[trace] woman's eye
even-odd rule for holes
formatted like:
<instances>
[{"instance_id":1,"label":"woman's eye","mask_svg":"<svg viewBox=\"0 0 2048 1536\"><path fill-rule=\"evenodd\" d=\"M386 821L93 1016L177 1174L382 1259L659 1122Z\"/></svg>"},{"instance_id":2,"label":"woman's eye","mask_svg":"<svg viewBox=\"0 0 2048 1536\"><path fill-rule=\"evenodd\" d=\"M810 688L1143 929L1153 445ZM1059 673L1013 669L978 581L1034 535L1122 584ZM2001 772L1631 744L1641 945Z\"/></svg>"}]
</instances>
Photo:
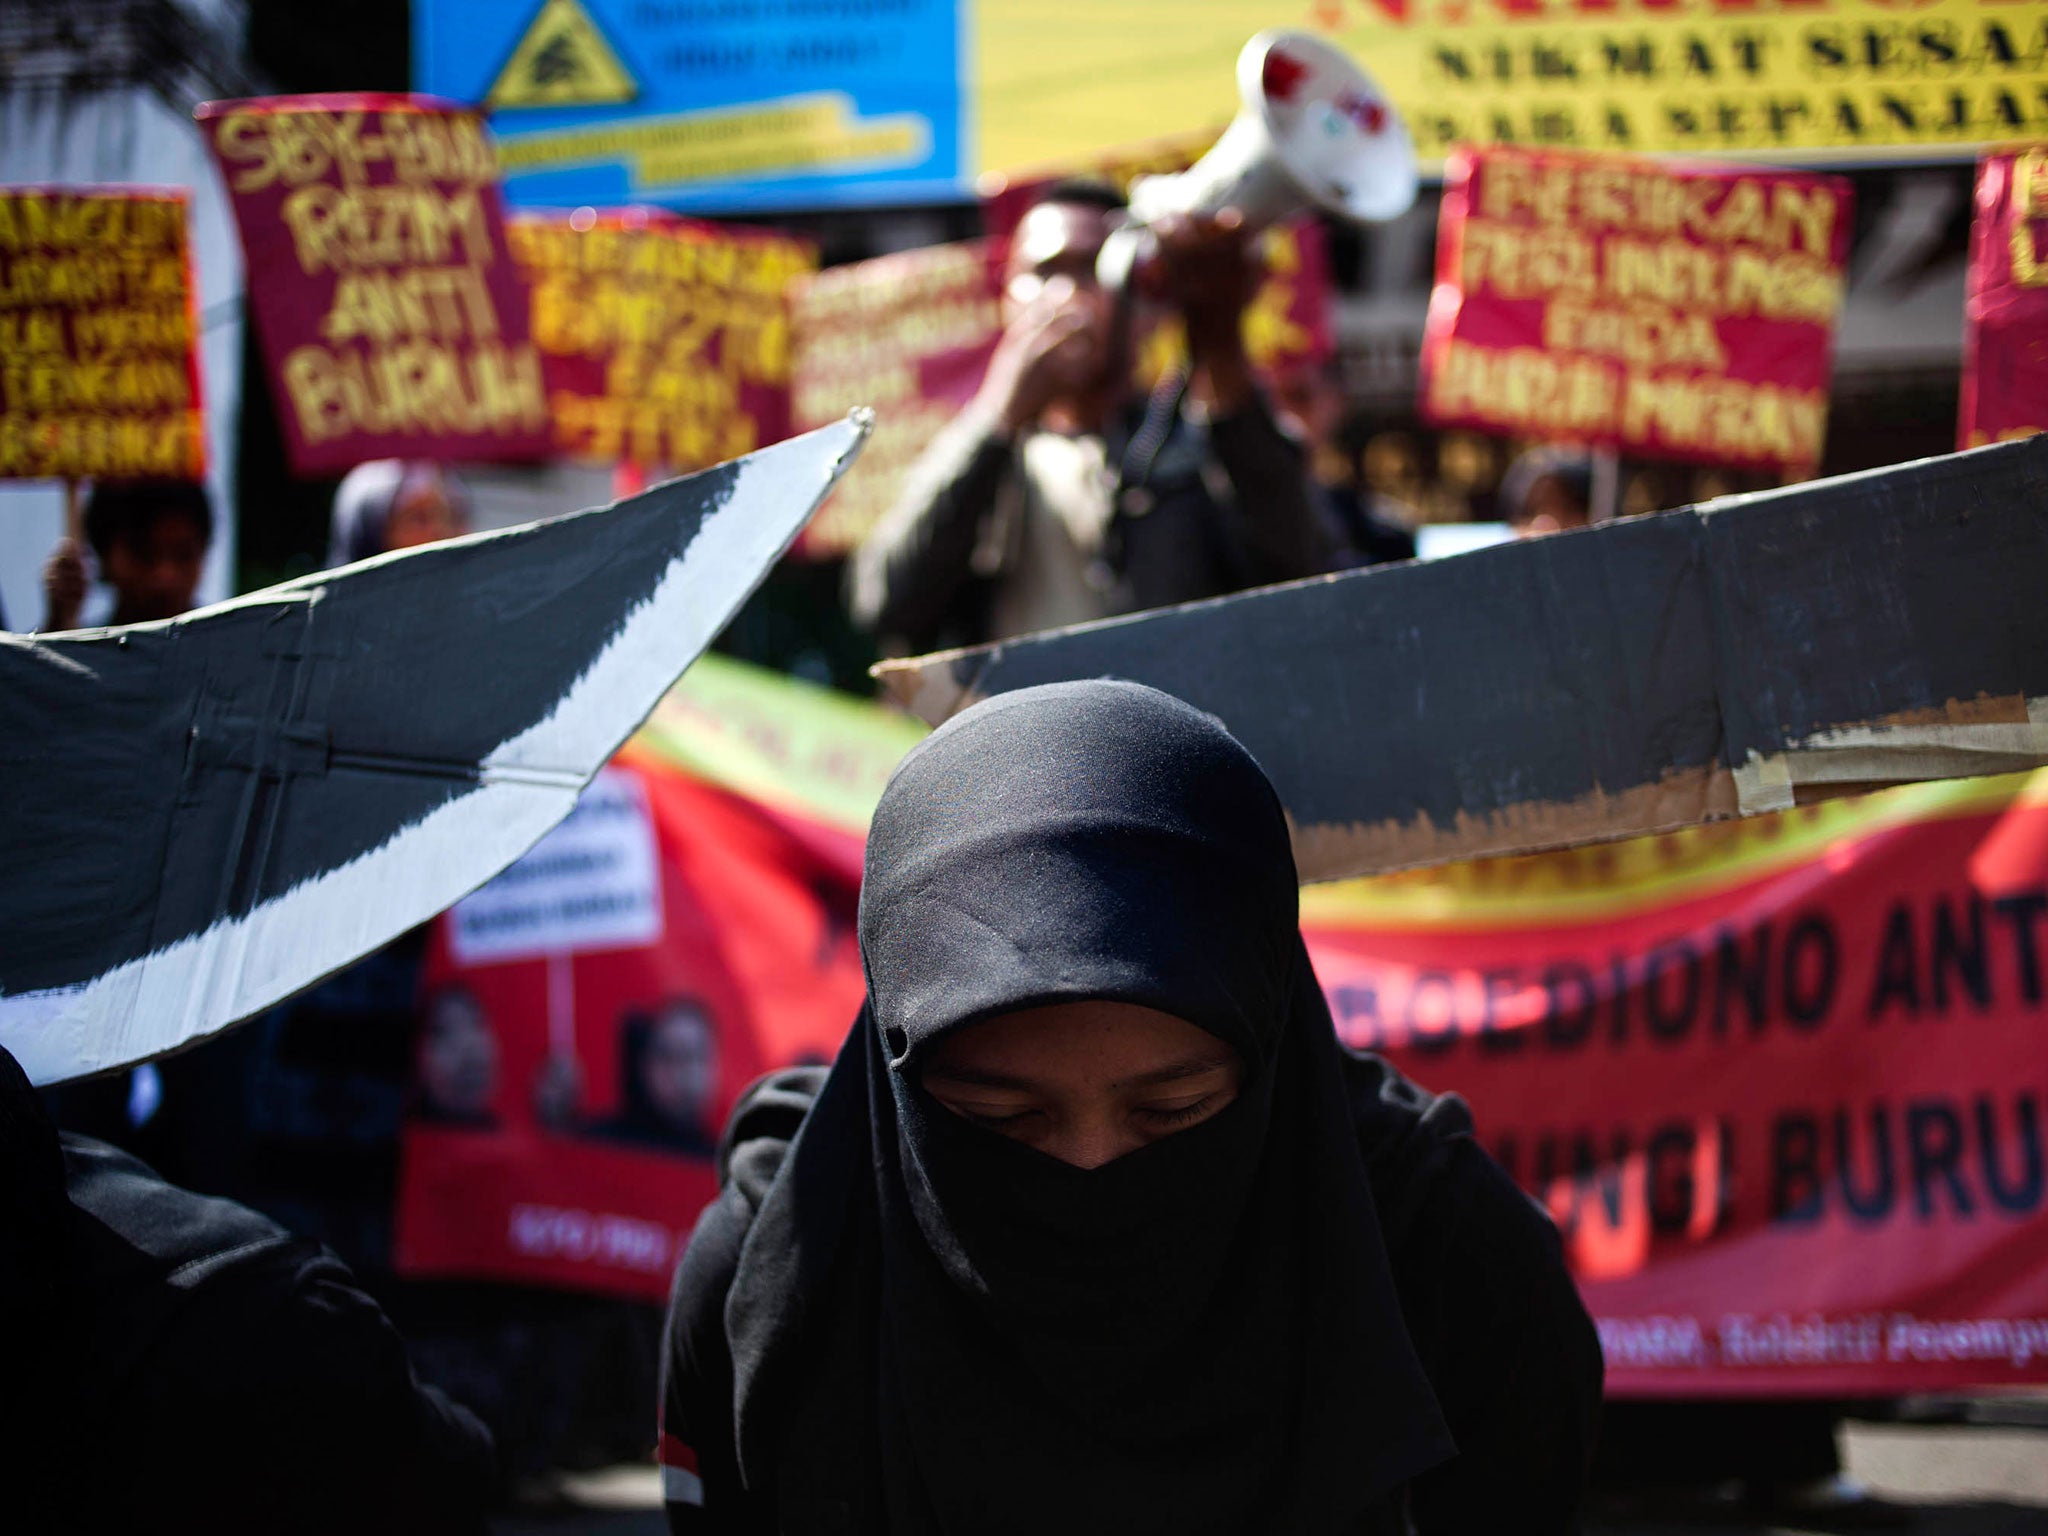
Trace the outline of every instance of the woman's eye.
<instances>
[{"instance_id":1,"label":"woman's eye","mask_svg":"<svg viewBox=\"0 0 2048 1536\"><path fill-rule=\"evenodd\" d=\"M978 1124L994 1129L1014 1129L1027 1123L1037 1112L1030 1108L1009 1109L979 1108L968 1106L959 1106L958 1111L962 1116Z\"/></svg>"},{"instance_id":2,"label":"woman's eye","mask_svg":"<svg viewBox=\"0 0 2048 1536\"><path fill-rule=\"evenodd\" d=\"M1187 1126L1204 1117L1213 1105L1216 1095L1210 1094L1188 1104L1169 1107L1142 1106L1139 1111L1140 1116L1153 1125L1165 1127Z\"/></svg>"}]
</instances>

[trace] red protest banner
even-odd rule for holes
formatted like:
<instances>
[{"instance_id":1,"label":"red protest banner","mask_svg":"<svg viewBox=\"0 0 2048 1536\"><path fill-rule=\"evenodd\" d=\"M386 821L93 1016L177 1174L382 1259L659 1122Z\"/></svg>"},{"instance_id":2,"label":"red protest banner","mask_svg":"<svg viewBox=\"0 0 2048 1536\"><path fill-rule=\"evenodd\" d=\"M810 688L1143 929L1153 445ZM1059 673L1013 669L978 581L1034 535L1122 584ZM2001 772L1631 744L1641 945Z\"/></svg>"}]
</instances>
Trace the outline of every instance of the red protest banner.
<instances>
[{"instance_id":1,"label":"red protest banner","mask_svg":"<svg viewBox=\"0 0 2048 1536\"><path fill-rule=\"evenodd\" d=\"M368 459L519 460L544 457L550 445L540 357L529 339L529 300L504 240L496 160L479 113L424 97L357 93L205 103L196 112L224 174L246 258L249 295L295 473L306 476L334 475Z\"/></svg>"},{"instance_id":2,"label":"red protest banner","mask_svg":"<svg viewBox=\"0 0 2048 1536\"><path fill-rule=\"evenodd\" d=\"M2048 1076L2039 1047L2044 1018L2044 917L2048 917L2048 777L1927 784L1629 843L1484 862L1305 891L1303 927L1341 1035L1355 1047L1387 1052L1418 1080L1468 1097L1486 1145L1555 1215L1607 1352L1609 1392L1625 1396L1886 1395L2048 1379Z\"/></svg>"},{"instance_id":3,"label":"red protest banner","mask_svg":"<svg viewBox=\"0 0 2048 1536\"><path fill-rule=\"evenodd\" d=\"M815 245L768 231L717 225L646 209L515 215L507 223L512 249L533 288L533 339L541 351L557 447L570 457L682 472L717 464L788 435L790 367L789 291L818 264Z\"/></svg>"},{"instance_id":4,"label":"red protest banner","mask_svg":"<svg viewBox=\"0 0 2048 1536\"><path fill-rule=\"evenodd\" d=\"M889 771L921 729L873 707L712 656L700 660L566 822L512 868L438 922L423 996L416 1109L404 1132L397 1261L410 1274L483 1276L662 1299L683 1241L715 1186L708 1156L735 1096L757 1075L779 1065L830 1058L858 1010L864 989L854 925L866 817Z\"/></svg>"},{"instance_id":5,"label":"red protest banner","mask_svg":"<svg viewBox=\"0 0 2048 1536\"><path fill-rule=\"evenodd\" d=\"M0 188L0 478L200 479L205 470L205 442L197 346L196 291L191 272L186 193L176 189L54 186Z\"/></svg>"},{"instance_id":6,"label":"red protest banner","mask_svg":"<svg viewBox=\"0 0 2048 1536\"><path fill-rule=\"evenodd\" d=\"M999 297L1000 248L982 241L916 249L830 269L798 287L793 303L794 349L793 428L801 432L840 419L855 405L875 407L875 428L862 454L804 533L799 551L820 558L856 547L899 494L907 474L935 435L969 402L978 387L1002 327Z\"/></svg>"},{"instance_id":7,"label":"red protest banner","mask_svg":"<svg viewBox=\"0 0 2048 1536\"><path fill-rule=\"evenodd\" d=\"M2048 430L2048 146L1988 155L1978 165L1965 312L1965 344L1958 445L1967 448Z\"/></svg>"},{"instance_id":8,"label":"red protest banner","mask_svg":"<svg viewBox=\"0 0 2048 1536\"><path fill-rule=\"evenodd\" d=\"M1877 1396L2048 1381L2048 1072L2038 1046L2048 1008L2048 774L1920 785L1650 838L1307 888L1302 927L1340 1034L1354 1047L1386 1052L1420 1083L1470 1100L1484 1145L1553 1212L1607 1350L1609 1388L1619 1396ZM863 827L890 768L918 732L882 710L712 658L694 668L572 824L440 924L424 1008L418 1111L405 1136L398 1251L411 1272L498 1277L660 1298L677 1251L713 1185L704 1151L733 1098L755 1071L834 1052L863 992L853 925Z\"/></svg>"},{"instance_id":9,"label":"red protest banner","mask_svg":"<svg viewBox=\"0 0 2048 1536\"><path fill-rule=\"evenodd\" d=\"M1824 439L1834 323L1841 306L1850 229L1850 187L1842 179L1764 170L1679 166L1619 156L1502 148L1457 151L1447 164L1435 284L1422 353L1421 409L1436 424L1602 447L1652 458L1809 471L1819 462Z\"/></svg>"}]
</instances>

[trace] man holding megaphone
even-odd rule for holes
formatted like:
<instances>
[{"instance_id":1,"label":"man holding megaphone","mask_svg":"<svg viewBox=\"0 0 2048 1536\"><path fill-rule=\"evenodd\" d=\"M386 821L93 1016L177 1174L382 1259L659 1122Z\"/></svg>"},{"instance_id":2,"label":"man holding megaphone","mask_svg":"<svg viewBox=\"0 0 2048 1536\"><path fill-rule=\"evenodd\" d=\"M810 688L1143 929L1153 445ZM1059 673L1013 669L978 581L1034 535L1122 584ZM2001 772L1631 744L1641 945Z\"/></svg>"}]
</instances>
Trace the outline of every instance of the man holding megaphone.
<instances>
[{"instance_id":1,"label":"man holding megaphone","mask_svg":"<svg viewBox=\"0 0 2048 1536\"><path fill-rule=\"evenodd\" d=\"M1049 187L1015 227L1004 272L1005 330L971 406L928 448L902 498L851 562L848 587L854 617L896 649L916 650L986 641L1308 576L1329 568L1332 553L1313 505L1300 450L1276 426L1252 378L1241 334L1242 314L1260 278L1238 210L1168 214L1149 223L1143 255L1106 283L1097 271L1104 243L1128 221L1122 198L1104 182L1068 181ZM1189 361L1147 394L1132 383L1134 326L1161 307L1185 321Z\"/></svg>"}]
</instances>

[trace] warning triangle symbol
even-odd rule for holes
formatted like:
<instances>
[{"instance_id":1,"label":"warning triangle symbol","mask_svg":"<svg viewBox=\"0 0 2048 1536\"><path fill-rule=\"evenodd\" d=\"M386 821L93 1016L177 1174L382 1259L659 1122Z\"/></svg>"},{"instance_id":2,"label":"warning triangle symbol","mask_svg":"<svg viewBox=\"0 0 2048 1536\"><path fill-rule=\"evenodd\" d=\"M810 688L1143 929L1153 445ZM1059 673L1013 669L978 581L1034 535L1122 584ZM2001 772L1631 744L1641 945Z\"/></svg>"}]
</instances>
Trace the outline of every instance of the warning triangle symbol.
<instances>
[{"instance_id":1,"label":"warning triangle symbol","mask_svg":"<svg viewBox=\"0 0 2048 1536\"><path fill-rule=\"evenodd\" d=\"M579 0L545 0L485 97L485 105L493 109L550 106L622 104L634 100L640 88Z\"/></svg>"}]
</instances>

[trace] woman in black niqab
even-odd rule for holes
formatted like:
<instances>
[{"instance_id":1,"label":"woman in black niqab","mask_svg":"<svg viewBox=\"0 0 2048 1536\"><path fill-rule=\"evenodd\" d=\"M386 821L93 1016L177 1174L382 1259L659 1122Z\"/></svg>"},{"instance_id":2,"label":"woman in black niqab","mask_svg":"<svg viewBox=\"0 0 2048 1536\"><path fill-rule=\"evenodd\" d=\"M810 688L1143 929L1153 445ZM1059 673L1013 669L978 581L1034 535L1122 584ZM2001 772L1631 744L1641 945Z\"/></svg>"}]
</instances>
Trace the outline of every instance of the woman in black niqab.
<instances>
[{"instance_id":1,"label":"woman in black niqab","mask_svg":"<svg viewBox=\"0 0 2048 1536\"><path fill-rule=\"evenodd\" d=\"M703 1221L677 1280L666 1403L673 1522L686 1529L698 1500L714 1529L978 1533L1285 1532L1297 1536L1397 1529L1393 1492L1456 1451L1436 1394L1403 1319L1344 1059L1298 933L1296 881L1284 815L1261 769L1217 721L1163 694L1130 683L1092 682L1019 690L957 716L908 756L887 787L871 827L859 923L869 1000L824 1081L774 1080L736 1115L736 1129L787 1120L816 1092L795 1142L740 1134L725 1195ZM1135 1004L1183 1019L1232 1047L1243 1069L1236 1099L1208 1118L1092 1169L1072 1166L946 1109L919 1082L935 1045L966 1026L1043 1005L1084 1000Z\"/></svg>"}]
</instances>

